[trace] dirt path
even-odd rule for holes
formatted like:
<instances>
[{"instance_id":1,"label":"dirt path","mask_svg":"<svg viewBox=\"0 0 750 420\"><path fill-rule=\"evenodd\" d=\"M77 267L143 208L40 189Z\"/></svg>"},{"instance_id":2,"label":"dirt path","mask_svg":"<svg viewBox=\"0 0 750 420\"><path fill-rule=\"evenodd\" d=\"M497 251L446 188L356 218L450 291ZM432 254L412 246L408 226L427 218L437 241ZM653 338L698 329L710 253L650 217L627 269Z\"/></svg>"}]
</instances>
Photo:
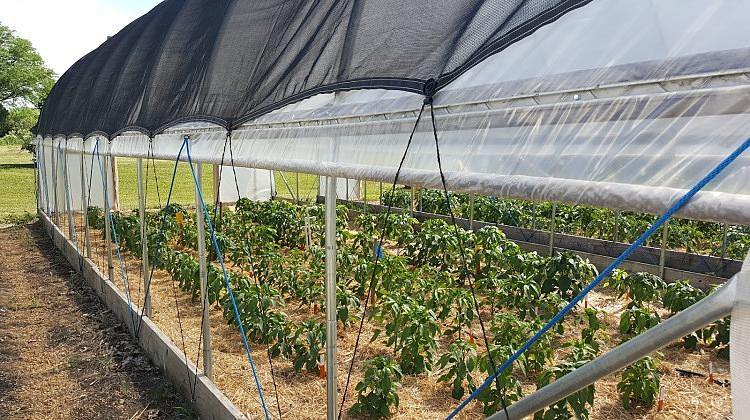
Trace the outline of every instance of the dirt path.
<instances>
[{"instance_id":1,"label":"dirt path","mask_svg":"<svg viewBox=\"0 0 750 420\"><path fill-rule=\"evenodd\" d=\"M88 288L57 251L38 223L30 225L0 229L0 419L182 419L195 417L188 406L130 339L125 329L97 299L94 291Z\"/></svg>"}]
</instances>

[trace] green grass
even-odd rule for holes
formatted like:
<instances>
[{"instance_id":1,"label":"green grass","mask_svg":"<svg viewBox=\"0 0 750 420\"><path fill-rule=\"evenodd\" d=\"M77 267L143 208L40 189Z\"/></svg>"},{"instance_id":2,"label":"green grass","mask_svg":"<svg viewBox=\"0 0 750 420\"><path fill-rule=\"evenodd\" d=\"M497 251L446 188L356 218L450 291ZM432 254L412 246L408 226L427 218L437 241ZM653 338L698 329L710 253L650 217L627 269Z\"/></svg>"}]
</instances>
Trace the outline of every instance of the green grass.
<instances>
[{"instance_id":1,"label":"green grass","mask_svg":"<svg viewBox=\"0 0 750 420\"><path fill-rule=\"evenodd\" d=\"M161 199L161 205L165 206L169 190L175 162L161 161L155 161L156 171L156 178L153 169L154 163L149 162L148 175L147 208L159 208L159 195ZM138 208L137 174L137 160L130 158L117 158L120 193L120 206L122 210L132 210ZM187 163L181 162L178 166L170 202L185 205L195 205L195 192L193 178ZM207 205L214 202L212 183L212 170L210 165L203 165L201 187ZM146 177L146 163L144 159L144 177ZM158 179L158 195L156 185L156 179Z\"/></svg>"},{"instance_id":2,"label":"green grass","mask_svg":"<svg viewBox=\"0 0 750 420\"><path fill-rule=\"evenodd\" d=\"M34 171L31 154L21 150L19 145L0 145L0 224L11 223L16 224L34 220L36 209ZM299 193L301 200L314 201L317 195L318 177L314 175L283 172L289 187L285 184L281 172L275 172L277 196L285 198L294 198ZM137 160L128 158L118 158L118 170L120 190L120 205L122 210L138 209L137 180ZM179 164L172 194L171 202L186 205L195 205L194 185L188 165L184 162ZM166 161L156 161L156 173L162 205L166 204L174 163ZM159 208L159 199L155 185L153 166L149 163L148 178L147 208ZM211 166L205 164L203 168L202 187L206 203L213 203L212 172ZM378 182L367 182L367 197L369 202L377 202L380 192Z\"/></svg>"},{"instance_id":3,"label":"green grass","mask_svg":"<svg viewBox=\"0 0 750 420\"><path fill-rule=\"evenodd\" d=\"M30 153L21 150L20 145L0 145L0 224L11 223L21 223L33 219L36 207L34 175L34 168Z\"/></svg>"},{"instance_id":4,"label":"green grass","mask_svg":"<svg viewBox=\"0 0 750 420\"><path fill-rule=\"evenodd\" d=\"M318 175L299 174L287 172L283 172L283 176L286 178L289 188L282 177L282 172L277 171L275 174L276 192L278 197L291 199L296 197L297 193L297 181L299 178L299 195L303 201L315 200L317 195L318 183ZM379 200L380 192L380 183L367 180L366 185L368 201L375 202ZM362 185L362 192L364 195L365 182ZM383 188L388 189L390 185L383 184ZM342 183L347 181L339 178L338 182Z\"/></svg>"}]
</instances>

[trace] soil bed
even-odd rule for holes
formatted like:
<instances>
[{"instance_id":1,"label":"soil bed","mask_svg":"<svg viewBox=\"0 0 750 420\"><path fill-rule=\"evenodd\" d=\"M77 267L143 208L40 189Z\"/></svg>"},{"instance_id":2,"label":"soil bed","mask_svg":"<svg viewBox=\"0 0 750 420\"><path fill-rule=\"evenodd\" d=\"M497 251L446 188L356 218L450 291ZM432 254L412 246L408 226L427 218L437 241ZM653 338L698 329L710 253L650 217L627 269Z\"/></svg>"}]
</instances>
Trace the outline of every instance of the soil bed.
<instances>
[{"instance_id":1,"label":"soil bed","mask_svg":"<svg viewBox=\"0 0 750 420\"><path fill-rule=\"evenodd\" d=\"M0 229L0 419L183 419L194 418L189 406L144 355L112 313L99 301L94 291L86 286L55 247L38 222L33 224Z\"/></svg>"}]
</instances>

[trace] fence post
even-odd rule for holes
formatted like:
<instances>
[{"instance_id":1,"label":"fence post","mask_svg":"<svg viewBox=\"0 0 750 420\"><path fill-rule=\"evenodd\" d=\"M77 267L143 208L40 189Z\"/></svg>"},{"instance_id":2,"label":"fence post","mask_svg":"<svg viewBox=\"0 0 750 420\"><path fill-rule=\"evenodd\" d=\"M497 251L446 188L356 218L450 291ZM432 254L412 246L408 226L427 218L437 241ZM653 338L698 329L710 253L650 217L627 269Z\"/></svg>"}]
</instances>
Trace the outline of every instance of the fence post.
<instances>
[{"instance_id":1,"label":"fence post","mask_svg":"<svg viewBox=\"0 0 750 420\"><path fill-rule=\"evenodd\" d=\"M725 259L726 257L727 244L728 236L728 224L724 222L723 227L722 240L721 247L721 251L720 255L721 259Z\"/></svg>"},{"instance_id":2,"label":"fence post","mask_svg":"<svg viewBox=\"0 0 750 420\"><path fill-rule=\"evenodd\" d=\"M328 175L327 180L325 206L325 225L326 233L325 237L326 247L326 286L325 290L326 296L326 350L327 420L336 420L337 383L336 376L337 372L336 361L337 316L336 311L336 263L337 259L336 242L336 178Z\"/></svg>"},{"instance_id":3,"label":"fence post","mask_svg":"<svg viewBox=\"0 0 750 420\"><path fill-rule=\"evenodd\" d=\"M206 250L205 227L205 216L200 194L201 190L199 184L202 180L202 163L196 163L196 177L198 181L195 186L196 218L198 249L199 263L200 293L202 305L201 327L203 338L203 368L205 376L210 380L213 380L213 362L211 346L209 307L207 288L207 261Z\"/></svg>"},{"instance_id":4,"label":"fence post","mask_svg":"<svg viewBox=\"0 0 750 420\"><path fill-rule=\"evenodd\" d=\"M143 275L143 281L145 294L144 299L144 314L148 317L152 317L151 304L151 297L150 288L151 276L149 264L148 238L146 214L145 209L146 205L145 201L143 167L143 163L142 158L137 158L137 180L138 186L139 208L140 234L142 247L141 251Z\"/></svg>"},{"instance_id":5,"label":"fence post","mask_svg":"<svg viewBox=\"0 0 750 420\"><path fill-rule=\"evenodd\" d=\"M104 198L105 207L104 211L105 225L105 237L107 260L107 271L109 280L114 283L114 277L113 254L112 245L111 220L111 210L108 183L109 185L109 156L107 155L103 160L103 174L102 178Z\"/></svg>"},{"instance_id":6,"label":"fence post","mask_svg":"<svg viewBox=\"0 0 750 420\"><path fill-rule=\"evenodd\" d=\"M663 280L664 278L665 264L666 252L669 230L669 220L664 223L663 228L661 246L659 265L659 275Z\"/></svg>"},{"instance_id":7,"label":"fence post","mask_svg":"<svg viewBox=\"0 0 750 420\"><path fill-rule=\"evenodd\" d=\"M551 224L549 242L549 257L553 256L554 252L554 236L556 228L556 214L557 206L556 202L552 202L552 207Z\"/></svg>"},{"instance_id":8,"label":"fence post","mask_svg":"<svg viewBox=\"0 0 750 420\"><path fill-rule=\"evenodd\" d=\"M85 138L82 143L81 158L81 177L82 205L82 209L84 216L84 237L85 257L92 258L91 250L89 225L88 220L88 203L89 199L86 178L85 163L86 156L85 149Z\"/></svg>"},{"instance_id":9,"label":"fence post","mask_svg":"<svg viewBox=\"0 0 750 420\"><path fill-rule=\"evenodd\" d=\"M474 229L474 220L475 200L475 195L471 193L470 198L470 202L469 223L469 230L473 231Z\"/></svg>"},{"instance_id":10,"label":"fence post","mask_svg":"<svg viewBox=\"0 0 750 420\"><path fill-rule=\"evenodd\" d=\"M116 157L110 155L111 162L112 168L112 190L113 194L112 201L113 205L112 206L113 210L120 211L120 194L119 177L119 173L117 161ZM112 142L110 141L109 145L111 146Z\"/></svg>"}]
</instances>

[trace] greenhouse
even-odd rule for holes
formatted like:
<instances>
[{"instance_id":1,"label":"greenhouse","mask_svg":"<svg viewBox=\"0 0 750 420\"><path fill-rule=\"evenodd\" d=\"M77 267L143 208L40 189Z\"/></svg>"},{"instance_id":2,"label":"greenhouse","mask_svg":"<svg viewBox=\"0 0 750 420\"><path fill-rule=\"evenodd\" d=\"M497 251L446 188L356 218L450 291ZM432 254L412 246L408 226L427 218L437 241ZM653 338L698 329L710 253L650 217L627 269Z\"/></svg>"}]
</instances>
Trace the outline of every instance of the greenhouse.
<instances>
[{"instance_id":1,"label":"greenhouse","mask_svg":"<svg viewBox=\"0 0 750 420\"><path fill-rule=\"evenodd\" d=\"M730 0L608 0L322 1L234 1L166 0L75 63L55 84L39 118L36 140L38 211L55 243L127 328L141 347L204 418L542 418L695 418L747 418L750 390L750 273L744 264L750 245L750 54L749 2ZM124 164L136 165L136 181L118 175ZM178 183L190 184L190 200L175 197ZM137 197L135 210L122 204L125 193ZM682 376L706 378L688 386Z\"/></svg>"}]
</instances>

